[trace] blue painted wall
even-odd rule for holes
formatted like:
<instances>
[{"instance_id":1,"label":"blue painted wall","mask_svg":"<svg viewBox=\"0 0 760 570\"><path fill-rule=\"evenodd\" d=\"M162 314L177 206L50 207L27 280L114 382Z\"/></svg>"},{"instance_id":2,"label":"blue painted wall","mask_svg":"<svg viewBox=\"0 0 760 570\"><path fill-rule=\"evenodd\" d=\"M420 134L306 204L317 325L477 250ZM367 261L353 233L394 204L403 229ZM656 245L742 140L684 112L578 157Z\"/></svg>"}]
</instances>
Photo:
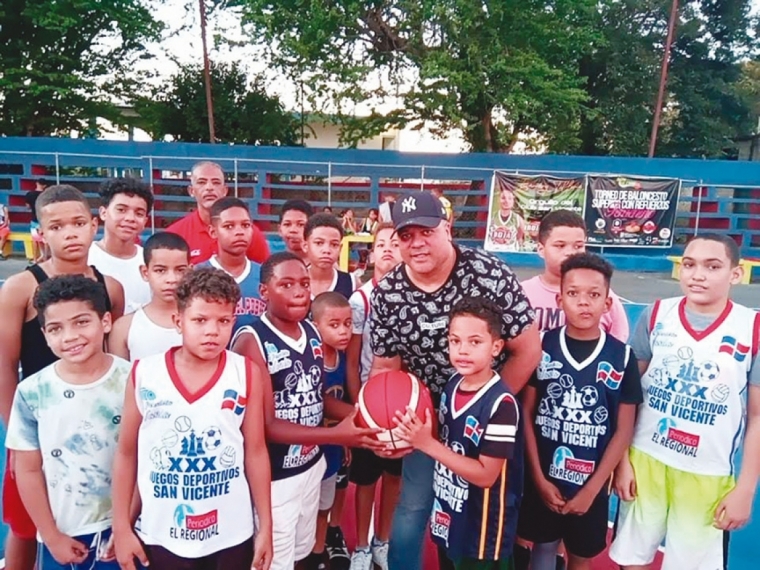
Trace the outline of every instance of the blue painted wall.
<instances>
[{"instance_id":1,"label":"blue painted wall","mask_svg":"<svg viewBox=\"0 0 760 570\"><path fill-rule=\"evenodd\" d=\"M450 185L446 192L450 198L468 197L454 228L461 237L473 237L484 224L482 216L494 169L530 174L576 175L590 173L677 177L683 180L674 252L680 251L686 238L698 229L727 233L739 240L745 256L760 256L760 163L705 160L618 158L544 155L532 156L489 154L405 154L389 151L314 149L171 143L140 143L70 139L4 138L0 140L0 200L11 205L18 218L24 208L18 202L22 193L33 187L33 179L41 176L74 184L91 185L104 178L126 172L149 179L156 185L159 211L164 222L183 215L193 205L184 190L187 183L183 174L198 160L215 160L232 176L231 189L250 202L258 222L276 221L277 206L292 192L308 193L317 206L328 202L338 210L346 207L365 208L378 203L381 189L395 182L424 179L427 184ZM660 249L653 250L606 248L605 254L645 256L654 260L642 268L660 270L666 267L661 260L671 251ZM155 172L179 172L178 178L156 177ZM333 183L328 193L326 182L328 175L333 181L350 180L345 184ZM530 264L532 256L515 258L514 263Z\"/></svg>"}]
</instances>

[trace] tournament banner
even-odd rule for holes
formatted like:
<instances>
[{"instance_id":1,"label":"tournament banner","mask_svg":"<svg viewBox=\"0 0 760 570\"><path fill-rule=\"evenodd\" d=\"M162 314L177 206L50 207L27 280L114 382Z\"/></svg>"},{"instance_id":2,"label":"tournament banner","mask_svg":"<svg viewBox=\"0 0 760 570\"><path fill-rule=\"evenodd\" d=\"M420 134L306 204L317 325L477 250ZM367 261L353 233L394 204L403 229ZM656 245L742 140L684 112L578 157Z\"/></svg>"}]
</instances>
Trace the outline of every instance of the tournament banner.
<instances>
[{"instance_id":1,"label":"tournament banner","mask_svg":"<svg viewBox=\"0 0 760 570\"><path fill-rule=\"evenodd\" d=\"M587 244L592 245L610 247L671 247L673 238L673 231L682 181L675 179L651 178L624 176L596 176L588 175L587 180L587 196L584 217L588 230Z\"/></svg>"},{"instance_id":2,"label":"tournament banner","mask_svg":"<svg viewBox=\"0 0 760 570\"><path fill-rule=\"evenodd\" d=\"M484 248L489 251L502 252L536 252L538 228L542 219L548 212L559 209L567 209L583 215L584 203L586 192L585 177L564 178L548 176L527 176L495 171L492 184L489 205L488 223Z\"/></svg>"}]
</instances>

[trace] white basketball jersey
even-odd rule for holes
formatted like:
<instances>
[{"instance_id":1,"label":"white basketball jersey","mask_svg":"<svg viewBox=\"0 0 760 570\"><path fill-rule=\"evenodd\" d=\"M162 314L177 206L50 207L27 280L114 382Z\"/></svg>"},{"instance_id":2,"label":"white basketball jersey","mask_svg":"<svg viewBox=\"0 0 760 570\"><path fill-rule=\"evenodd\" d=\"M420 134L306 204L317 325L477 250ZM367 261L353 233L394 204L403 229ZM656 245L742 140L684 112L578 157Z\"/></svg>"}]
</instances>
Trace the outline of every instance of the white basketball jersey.
<instances>
[{"instance_id":1,"label":"white basketball jersey","mask_svg":"<svg viewBox=\"0 0 760 570\"><path fill-rule=\"evenodd\" d=\"M241 429L251 380L245 358L227 351L222 354L217 372L207 385L196 394L189 394L180 381L174 366L176 348L165 353L148 357L135 363L134 370L136 403L142 417L138 438L138 468L137 481L142 501L140 536L147 545L159 545L177 555L186 558L199 558L239 544L251 537L254 531L253 514L250 491L244 471L244 447Z\"/></svg>"},{"instance_id":2,"label":"white basketball jersey","mask_svg":"<svg viewBox=\"0 0 760 570\"><path fill-rule=\"evenodd\" d=\"M660 300L654 305L650 322L650 342L652 357L647 371L641 379L645 398L639 411L632 445L665 464L677 469L696 474L722 476L733 474L735 454L740 447L745 428L748 378L753 357L757 352L758 313L729 301L723 313L704 332L691 329L685 314L685 297Z\"/></svg>"},{"instance_id":3,"label":"white basketball jersey","mask_svg":"<svg viewBox=\"0 0 760 570\"><path fill-rule=\"evenodd\" d=\"M182 345L182 335L174 328L164 328L155 323L148 317L143 308L139 308L133 315L127 339L127 346L132 362L157 354L163 354L171 348Z\"/></svg>"}]
</instances>

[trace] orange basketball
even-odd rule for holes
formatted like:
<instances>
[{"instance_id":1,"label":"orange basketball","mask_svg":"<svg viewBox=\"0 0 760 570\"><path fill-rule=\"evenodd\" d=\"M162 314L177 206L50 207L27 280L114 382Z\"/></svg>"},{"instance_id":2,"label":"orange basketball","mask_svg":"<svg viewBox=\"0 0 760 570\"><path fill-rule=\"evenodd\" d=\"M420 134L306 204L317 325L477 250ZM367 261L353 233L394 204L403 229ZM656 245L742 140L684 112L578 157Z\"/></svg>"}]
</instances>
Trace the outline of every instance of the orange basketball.
<instances>
[{"instance_id":1,"label":"orange basketball","mask_svg":"<svg viewBox=\"0 0 760 570\"><path fill-rule=\"evenodd\" d=\"M410 447L408 443L398 437L393 419L397 411L405 412L407 407L412 408L423 422L425 418L425 409L430 410L431 416L435 421L434 408L429 390L412 374L400 371L394 371L376 375L369 379L362 387L358 396L359 412L357 416L357 422L361 427L380 428L386 430L377 435L378 440L391 443L394 449L404 449Z\"/></svg>"}]
</instances>

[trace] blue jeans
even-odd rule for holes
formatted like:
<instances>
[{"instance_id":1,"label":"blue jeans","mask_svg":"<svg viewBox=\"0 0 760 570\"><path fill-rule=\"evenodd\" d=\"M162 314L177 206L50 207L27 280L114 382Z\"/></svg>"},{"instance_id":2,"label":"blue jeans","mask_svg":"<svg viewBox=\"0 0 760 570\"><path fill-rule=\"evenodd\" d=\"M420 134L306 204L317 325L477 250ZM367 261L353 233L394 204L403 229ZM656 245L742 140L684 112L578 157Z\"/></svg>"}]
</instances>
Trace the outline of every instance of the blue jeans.
<instances>
[{"instance_id":1,"label":"blue jeans","mask_svg":"<svg viewBox=\"0 0 760 570\"><path fill-rule=\"evenodd\" d=\"M389 554L389 570L422 570L422 547L428 528L434 498L433 485L434 460L418 450L403 458L402 481L400 496L394 515L391 532Z\"/></svg>"},{"instance_id":2,"label":"blue jeans","mask_svg":"<svg viewBox=\"0 0 760 570\"><path fill-rule=\"evenodd\" d=\"M104 548L111 535L111 528L98 533L72 537L86 546L89 550L87 558L82 562L78 564L70 564L62 565L55 560L47 547L43 544L39 544L38 555L38 570L119 570L119 565L115 560L110 562L105 562L97 560L98 550L98 546L102 544ZM100 533L99 541L97 538Z\"/></svg>"}]
</instances>

